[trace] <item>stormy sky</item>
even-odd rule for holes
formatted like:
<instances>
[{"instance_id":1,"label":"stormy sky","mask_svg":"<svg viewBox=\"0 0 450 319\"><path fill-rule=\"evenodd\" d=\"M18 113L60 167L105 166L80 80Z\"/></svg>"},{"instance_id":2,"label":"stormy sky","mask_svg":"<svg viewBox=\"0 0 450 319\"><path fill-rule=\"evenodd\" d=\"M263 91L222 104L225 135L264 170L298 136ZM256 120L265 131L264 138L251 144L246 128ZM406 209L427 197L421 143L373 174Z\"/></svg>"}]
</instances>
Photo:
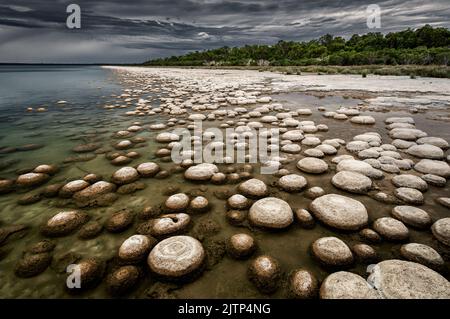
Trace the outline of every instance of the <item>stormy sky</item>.
<instances>
[{"instance_id":1,"label":"stormy sky","mask_svg":"<svg viewBox=\"0 0 450 319\"><path fill-rule=\"evenodd\" d=\"M152 58L181 54L191 51L227 46L240 46L246 44L273 44L280 40L309 40L327 33L348 37L355 33L366 33L371 31L388 32L402 30L408 27L414 28L427 24L450 28L450 0L374 0L370 1L352 0L198 0L108 0L104 1L82 0L2 0L0 4L0 62L20 63L139 63ZM66 24L66 7L73 2L81 7L81 29L67 29ZM366 9L369 4L377 4L381 9L381 29L368 30Z\"/></svg>"}]
</instances>

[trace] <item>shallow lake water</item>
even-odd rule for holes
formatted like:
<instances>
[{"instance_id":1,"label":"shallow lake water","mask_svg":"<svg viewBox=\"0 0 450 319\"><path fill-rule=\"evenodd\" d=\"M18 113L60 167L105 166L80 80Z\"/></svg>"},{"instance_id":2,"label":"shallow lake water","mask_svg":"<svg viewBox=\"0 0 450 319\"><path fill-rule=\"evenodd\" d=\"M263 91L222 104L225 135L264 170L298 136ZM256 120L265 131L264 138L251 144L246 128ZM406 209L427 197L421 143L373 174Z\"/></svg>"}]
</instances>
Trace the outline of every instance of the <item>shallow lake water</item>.
<instances>
[{"instance_id":1,"label":"shallow lake water","mask_svg":"<svg viewBox=\"0 0 450 319\"><path fill-rule=\"evenodd\" d=\"M127 128L137 121L145 125L165 122L170 116L161 113L150 117L123 116L126 108L104 109L102 106L119 103L116 97L134 86L114 74L111 70L91 66L61 67L36 66L0 67L0 176L6 179L16 178L19 170L31 169L41 164L55 164L61 169L48 183L33 189L29 193L37 193L50 183L61 183L80 178L89 173L95 173L107 180L119 167L111 165L104 154L95 154L87 161L68 162L68 158L77 155L70 150L79 144L96 143L109 148L117 139L113 138L113 133ZM233 234L245 232L252 235L258 244L256 255L268 254L279 260L285 283L290 272L298 268L307 268L321 281L331 272L319 266L310 253L310 246L316 239L326 236L337 236L351 246L362 241L357 232L345 233L328 228L318 223L313 229L301 229L296 223L281 231L266 231L246 225L239 227L230 225L226 219L226 200L220 199L215 194L226 191L234 193L238 184L213 185L209 183L194 183L186 181L180 173L173 173L166 179L141 179L147 188L128 195L122 195L109 207L82 208L90 217L103 223L111 214L123 208L128 208L138 212L148 205L157 206L164 203L169 188L189 194L200 193L210 201L211 209L207 212L192 215L192 225L186 233L195 237L202 236L204 246L211 250L223 251L223 242ZM57 198L45 199L30 205L20 205L16 202L26 193L18 191L0 195L0 226L24 224L30 227L23 237L13 238L0 248L0 298L71 298L64 286L67 274L55 264L37 276L25 279L16 277L14 273L15 265L27 247L43 239L38 227L57 212L77 207ZM287 298L287 290L284 285L272 295L261 294L247 278L247 270L250 260L235 260L225 254L208 267L196 280L185 284L170 283L157 280L147 272L135 290L125 297L133 298L168 297L187 298ZM328 125L329 131L316 133L322 139L341 138L349 142L356 135L369 131L380 133L385 144L391 141L383 120L393 116L414 116L416 127L432 136L438 136L450 141L450 122L430 119L434 110L412 115L404 109L390 112L361 112L376 118L376 125L365 126L323 117L317 107L325 107L327 111L335 111L341 107L355 107L364 100L340 95L316 96L310 92L284 92L270 95L274 102L280 102L288 109L310 108L314 114L298 118ZM113 260L122 241L136 233L134 226L119 234L111 234L104 230L98 237L90 240L79 240L75 234L55 239L56 247L53 254L54 260L70 252L83 257L98 257L105 261ZM328 193L342 194L360 200L369 211L369 225L377 218L389 215L394 205L383 204L366 195L354 195L336 189L330 182L335 170L330 157L326 157L331 168L327 174L313 175L298 172L294 161L284 166L292 172L301 174L307 178L309 187L320 186ZM161 162L155 153L161 145L153 141L159 131L144 130L135 134L148 140L139 147L131 149L141 154L127 166L149 161L157 162L164 169L170 170L174 163ZM254 176L270 185L270 195L286 200L292 208L307 208L311 200L302 193L291 194L281 191L274 186L278 178L271 175L259 175L256 164ZM450 215L449 209L435 203L434 198L450 195L449 185L443 188L429 186L422 208L428 212L434 221ZM448 269L450 252L435 240L429 230L421 231L410 229L410 241L430 245L443 255ZM382 259L400 258L400 243L372 244ZM76 297L109 298L103 281L99 286ZM33 150L1 152L9 147L17 148L28 144L36 144L42 147ZM373 183L383 191L392 192L394 188L390 181L380 180ZM365 277L367 264L355 263L349 270ZM203 234L200 225L212 223L215 227L211 233ZM150 93L143 96L157 105L159 99ZM217 127L221 122L208 120L204 127ZM342 146L337 155L349 154ZM35 112L38 107L46 107L46 112ZM220 171L228 165L220 164ZM410 174L421 175L411 169ZM34 111L28 112L27 107L33 107ZM60 99L68 102L59 105ZM304 155L295 155L299 160Z\"/></svg>"}]
</instances>

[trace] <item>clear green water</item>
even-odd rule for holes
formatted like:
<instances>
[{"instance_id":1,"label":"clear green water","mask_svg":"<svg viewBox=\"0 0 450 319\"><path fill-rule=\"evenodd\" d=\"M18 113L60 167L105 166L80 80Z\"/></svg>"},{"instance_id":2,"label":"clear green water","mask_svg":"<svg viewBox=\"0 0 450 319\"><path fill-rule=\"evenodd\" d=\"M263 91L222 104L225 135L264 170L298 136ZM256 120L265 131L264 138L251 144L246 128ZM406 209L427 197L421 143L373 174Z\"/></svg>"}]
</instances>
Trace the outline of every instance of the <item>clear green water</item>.
<instances>
[{"instance_id":1,"label":"clear green water","mask_svg":"<svg viewBox=\"0 0 450 319\"><path fill-rule=\"evenodd\" d=\"M65 182L92 173L100 174L107 180L116 169L102 154L87 162L62 163L67 157L76 155L70 150L77 145L94 141L108 148L114 140L112 134L129 126L136 120L148 125L168 118L163 115L148 117L124 117L122 109L104 110L101 106L117 102L111 94L121 94L127 85L117 81L109 71L96 67L0 67L0 147L15 147L27 144L43 144L42 148L26 152L16 152L0 155L1 168L0 178L14 178L17 170L44 164L57 164L61 169L49 183ZM26 248L43 239L38 227L56 213L72 206L63 206L58 199L44 199L37 203L26 206L17 205L17 201L24 193L0 194L0 226L15 224L29 224L30 229L24 237L15 239L3 247L8 253L0 262L0 298L70 298L64 288L66 273L57 272L52 266L36 277L25 279L14 276L14 267ZM240 232L250 233L258 243L258 254L269 254L279 261L286 278L289 272L300 267L307 268L321 280L329 273L318 266L309 253L310 244L320 237L332 235L341 238L350 246L361 241L357 233L340 233L319 225L310 230L301 229L296 223L283 232L270 232L244 227L231 226L225 219L226 202L215 197L214 193L221 190L236 190L237 184L217 186L206 184L205 195L213 207L208 213L192 215L194 226L187 233L195 236L200 223L211 220L221 229L204 240L205 246ZM237 261L225 256L195 281L184 285L174 286L158 282L147 273L133 292L126 297L137 298L148 297L150 291L173 289L168 294L181 298L245 298L286 297L287 291L283 285L274 295L263 295L247 280L246 273L249 261ZM367 113L378 119L374 127L365 127L323 118L317 110L316 106L324 106L331 111L339 107L356 105L360 100L335 97L318 98L300 93L273 95L275 100L293 108L311 107L315 114L304 118L328 125L330 130L321 134L323 139L339 137L348 141L354 136L369 130L381 133L385 142L389 142L383 122L387 116L410 115L402 112L380 113ZM122 208L130 208L137 212L147 205L159 205L168 197L162 193L170 186L179 188L180 193L199 190L202 185L190 183L184 180L180 172L164 180L142 179L147 188L130 195L121 195L112 206L84 209L92 218L103 222L114 212ZM111 234L105 231L93 240L79 240L75 234L54 240L55 244L54 259L71 251L85 257L98 257L106 261L111 260L124 240L135 232L134 226L119 234ZM379 203L367 196L350 195L334 188L330 182L333 172L318 176L305 174L310 186L320 186L327 191L357 198L367 206L371 220L388 215L393 206ZM430 187L423 208L429 212L433 220L449 216L449 210L435 204L433 198L449 195L449 186L442 188ZM430 136L438 136L450 140L449 123L429 120L425 114L416 114L415 118L418 128L428 132ZM142 156L128 165L135 165L147 161L160 161L153 155L158 146L152 141L156 133L145 131L136 135L149 139L146 147L136 149ZM303 194L287 194L271 186L272 195L284 199L294 208L307 208L310 202ZM411 230L411 242L428 244L448 257L448 253L432 238L431 232ZM401 244L384 243L373 246L383 259L398 258ZM79 296L101 298L109 297L103 284ZM42 113L26 113L26 107L39 107L45 104L49 111ZM365 276L366 265L357 263L349 270ZM277 177L253 174L270 185L277 181ZM381 181L379 186L386 190L393 190L389 182ZM70 102L62 106L54 104L60 99ZM165 170L174 166L169 163L160 163ZM297 173L294 162L286 167ZM32 191L38 193L45 185ZM209 127L219 123L208 122ZM338 154L346 154L342 148Z\"/></svg>"}]
</instances>

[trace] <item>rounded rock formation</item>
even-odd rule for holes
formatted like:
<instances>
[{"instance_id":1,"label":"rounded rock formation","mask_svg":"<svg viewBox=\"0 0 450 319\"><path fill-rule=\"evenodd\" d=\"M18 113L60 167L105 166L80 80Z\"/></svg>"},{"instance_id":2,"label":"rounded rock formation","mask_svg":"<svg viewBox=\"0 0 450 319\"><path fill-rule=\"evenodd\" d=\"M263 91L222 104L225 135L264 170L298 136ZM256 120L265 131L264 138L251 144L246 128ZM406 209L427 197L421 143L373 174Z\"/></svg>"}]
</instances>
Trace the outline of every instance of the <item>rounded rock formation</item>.
<instances>
[{"instance_id":1,"label":"rounded rock formation","mask_svg":"<svg viewBox=\"0 0 450 319\"><path fill-rule=\"evenodd\" d=\"M272 197L269 197L258 200L250 207L248 218L253 224L257 226L269 228L280 229L288 227L293 221L293 213L291 208L288 203L280 199Z\"/></svg>"},{"instance_id":2,"label":"rounded rock formation","mask_svg":"<svg viewBox=\"0 0 450 319\"><path fill-rule=\"evenodd\" d=\"M357 230L367 224L368 220L368 216L367 211L364 205L358 201L351 198L335 194L328 194L315 199L310 205L311 210L317 219L329 226L337 229L346 230Z\"/></svg>"},{"instance_id":3,"label":"rounded rock formation","mask_svg":"<svg viewBox=\"0 0 450 319\"><path fill-rule=\"evenodd\" d=\"M338 267L347 266L353 263L353 255L349 247L341 240L335 237L324 237L315 241L312 245L312 253L323 265L331 267Z\"/></svg>"},{"instance_id":4,"label":"rounded rock formation","mask_svg":"<svg viewBox=\"0 0 450 319\"><path fill-rule=\"evenodd\" d=\"M178 278L190 274L201 267L205 258L205 253L202 244L195 238L188 236L174 236L161 241L153 248L148 257L147 261L151 270L157 274L165 277Z\"/></svg>"}]
</instances>

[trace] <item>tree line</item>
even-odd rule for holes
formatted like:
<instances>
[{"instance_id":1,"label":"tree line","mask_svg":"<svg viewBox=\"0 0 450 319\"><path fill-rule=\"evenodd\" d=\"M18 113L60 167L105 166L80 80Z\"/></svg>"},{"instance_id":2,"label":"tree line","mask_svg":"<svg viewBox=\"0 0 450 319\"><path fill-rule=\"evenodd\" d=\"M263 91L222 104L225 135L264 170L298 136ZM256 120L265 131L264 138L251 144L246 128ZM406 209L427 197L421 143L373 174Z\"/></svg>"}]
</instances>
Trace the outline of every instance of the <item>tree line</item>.
<instances>
[{"instance_id":1,"label":"tree line","mask_svg":"<svg viewBox=\"0 0 450 319\"><path fill-rule=\"evenodd\" d=\"M282 40L273 45L246 45L242 47L223 47L210 50L190 52L184 55L155 59L145 62L144 65L165 66L195 66L208 65L241 66L251 65L280 66L333 65L347 66L356 65L443 65L448 66L450 61L450 30L440 27L434 28L428 24L415 30L409 28L403 31L389 33L385 35L378 32L373 32L362 35L355 34L348 39L338 36L327 34L319 38L305 42L287 41Z\"/></svg>"}]
</instances>

